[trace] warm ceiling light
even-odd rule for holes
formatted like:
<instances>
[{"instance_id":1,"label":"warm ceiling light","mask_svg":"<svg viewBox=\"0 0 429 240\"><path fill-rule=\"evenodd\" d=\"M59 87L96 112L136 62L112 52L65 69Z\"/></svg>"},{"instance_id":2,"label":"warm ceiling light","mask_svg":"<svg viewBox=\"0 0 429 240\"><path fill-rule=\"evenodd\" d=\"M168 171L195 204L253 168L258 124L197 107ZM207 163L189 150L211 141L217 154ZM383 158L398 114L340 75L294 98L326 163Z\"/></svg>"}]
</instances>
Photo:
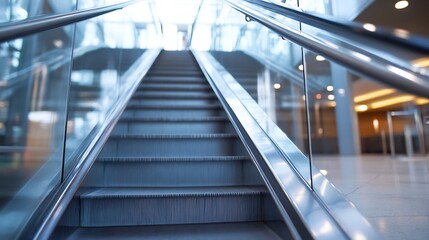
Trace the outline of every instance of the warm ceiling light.
<instances>
[{"instance_id":1,"label":"warm ceiling light","mask_svg":"<svg viewBox=\"0 0 429 240\"><path fill-rule=\"evenodd\" d=\"M415 100L415 96L411 95L405 95L397 97L396 97L385 100L380 101L376 102L370 104L370 107L373 109L381 108L397 104L411 101Z\"/></svg>"},{"instance_id":2,"label":"warm ceiling light","mask_svg":"<svg viewBox=\"0 0 429 240\"><path fill-rule=\"evenodd\" d=\"M363 28L369 31L374 32L376 31L376 26L372 24L368 23L364 23L366 24L363 24Z\"/></svg>"},{"instance_id":3,"label":"warm ceiling light","mask_svg":"<svg viewBox=\"0 0 429 240\"><path fill-rule=\"evenodd\" d=\"M355 106L355 111L358 112L363 112L368 110L368 106L366 105L357 105L359 106Z\"/></svg>"},{"instance_id":4,"label":"warm ceiling light","mask_svg":"<svg viewBox=\"0 0 429 240\"><path fill-rule=\"evenodd\" d=\"M329 85L329 86L326 87L327 91L331 91L330 92L334 90L334 87Z\"/></svg>"},{"instance_id":5,"label":"warm ceiling light","mask_svg":"<svg viewBox=\"0 0 429 240\"><path fill-rule=\"evenodd\" d=\"M303 64L300 64L298 67L299 70L302 71L304 70L304 68Z\"/></svg>"},{"instance_id":6,"label":"warm ceiling light","mask_svg":"<svg viewBox=\"0 0 429 240\"><path fill-rule=\"evenodd\" d=\"M423 57L425 58L420 58L413 61L412 60L412 65L415 67L424 68L429 67L429 57Z\"/></svg>"},{"instance_id":7,"label":"warm ceiling light","mask_svg":"<svg viewBox=\"0 0 429 240\"><path fill-rule=\"evenodd\" d=\"M378 133L379 131L379 120L377 119L373 119L373 126L375 133Z\"/></svg>"},{"instance_id":8,"label":"warm ceiling light","mask_svg":"<svg viewBox=\"0 0 429 240\"><path fill-rule=\"evenodd\" d=\"M428 104L429 103L429 99L425 98L418 98L417 97L416 102L417 105L421 105Z\"/></svg>"},{"instance_id":9,"label":"warm ceiling light","mask_svg":"<svg viewBox=\"0 0 429 240\"><path fill-rule=\"evenodd\" d=\"M335 101L331 101L326 104L330 107L336 107L336 102Z\"/></svg>"},{"instance_id":10,"label":"warm ceiling light","mask_svg":"<svg viewBox=\"0 0 429 240\"><path fill-rule=\"evenodd\" d=\"M322 56L318 55L317 57L316 55L316 60L319 61L325 61L325 58Z\"/></svg>"},{"instance_id":11,"label":"warm ceiling light","mask_svg":"<svg viewBox=\"0 0 429 240\"><path fill-rule=\"evenodd\" d=\"M397 91L394 89L381 89L383 90L379 90L364 94L354 97L354 102L357 103L369 100L387 95L391 94Z\"/></svg>"},{"instance_id":12,"label":"warm ceiling light","mask_svg":"<svg viewBox=\"0 0 429 240\"><path fill-rule=\"evenodd\" d=\"M407 7L408 7L409 3L408 1L403 0L401 1L396 2L395 7L397 9L403 9Z\"/></svg>"},{"instance_id":13,"label":"warm ceiling light","mask_svg":"<svg viewBox=\"0 0 429 240\"><path fill-rule=\"evenodd\" d=\"M273 85L274 89L280 89L281 87L282 86L278 83L276 83Z\"/></svg>"},{"instance_id":14,"label":"warm ceiling light","mask_svg":"<svg viewBox=\"0 0 429 240\"><path fill-rule=\"evenodd\" d=\"M322 96L319 92L318 94L316 94L315 98L319 100L323 97Z\"/></svg>"}]
</instances>

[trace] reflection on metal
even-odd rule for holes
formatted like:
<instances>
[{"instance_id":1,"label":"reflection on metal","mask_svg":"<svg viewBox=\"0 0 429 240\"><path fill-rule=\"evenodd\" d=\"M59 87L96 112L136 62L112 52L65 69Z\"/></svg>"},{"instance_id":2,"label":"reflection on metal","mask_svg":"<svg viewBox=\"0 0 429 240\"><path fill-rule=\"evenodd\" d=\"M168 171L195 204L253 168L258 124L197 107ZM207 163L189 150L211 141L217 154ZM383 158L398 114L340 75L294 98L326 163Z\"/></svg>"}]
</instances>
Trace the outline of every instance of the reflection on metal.
<instances>
[{"instance_id":1,"label":"reflection on metal","mask_svg":"<svg viewBox=\"0 0 429 240\"><path fill-rule=\"evenodd\" d=\"M420 154L424 155L426 154L424 134L423 125L420 115L419 111L417 110L403 111L393 111L387 112L387 116L389 136L389 144L392 156L396 155L393 126L393 117L407 117L413 120L416 132ZM404 131L406 148L406 152L408 156L412 155L413 150L412 143L412 132L409 126L405 126Z\"/></svg>"}]
</instances>

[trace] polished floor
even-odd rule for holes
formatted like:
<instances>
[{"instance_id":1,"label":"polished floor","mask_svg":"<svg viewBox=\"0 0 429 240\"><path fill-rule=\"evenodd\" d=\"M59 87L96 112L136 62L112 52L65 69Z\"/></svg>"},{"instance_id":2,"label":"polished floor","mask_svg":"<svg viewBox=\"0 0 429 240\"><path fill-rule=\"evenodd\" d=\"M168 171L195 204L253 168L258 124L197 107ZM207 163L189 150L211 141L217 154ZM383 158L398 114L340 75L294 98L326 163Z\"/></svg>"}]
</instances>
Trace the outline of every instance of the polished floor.
<instances>
[{"instance_id":1,"label":"polished floor","mask_svg":"<svg viewBox=\"0 0 429 240\"><path fill-rule=\"evenodd\" d=\"M313 156L313 161L318 168L328 171L326 175L331 182L339 189L343 192L347 199L349 199L371 223L375 228L379 230L385 239L429 239L429 173L428 168L429 156L415 156L410 158L403 156L394 157L378 155L346 156L317 156Z\"/></svg>"}]
</instances>

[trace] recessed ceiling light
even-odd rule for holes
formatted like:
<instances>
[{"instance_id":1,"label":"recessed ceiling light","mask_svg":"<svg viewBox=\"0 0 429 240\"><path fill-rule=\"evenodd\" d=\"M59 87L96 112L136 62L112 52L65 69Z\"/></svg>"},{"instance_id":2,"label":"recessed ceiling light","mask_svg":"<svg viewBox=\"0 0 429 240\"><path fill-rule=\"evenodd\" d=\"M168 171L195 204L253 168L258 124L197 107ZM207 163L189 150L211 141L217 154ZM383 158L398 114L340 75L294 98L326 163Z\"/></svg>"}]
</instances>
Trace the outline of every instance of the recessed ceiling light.
<instances>
[{"instance_id":1,"label":"recessed ceiling light","mask_svg":"<svg viewBox=\"0 0 429 240\"><path fill-rule=\"evenodd\" d=\"M368 110L368 106L366 105L357 105L359 106L355 106L355 111L360 112L364 112Z\"/></svg>"},{"instance_id":2,"label":"recessed ceiling light","mask_svg":"<svg viewBox=\"0 0 429 240\"><path fill-rule=\"evenodd\" d=\"M300 64L298 67L299 70L302 71L304 70L304 68L303 64Z\"/></svg>"},{"instance_id":3,"label":"recessed ceiling light","mask_svg":"<svg viewBox=\"0 0 429 240\"><path fill-rule=\"evenodd\" d=\"M322 56L318 55L317 57L316 55L316 60L319 61L325 61L325 58Z\"/></svg>"},{"instance_id":4,"label":"recessed ceiling light","mask_svg":"<svg viewBox=\"0 0 429 240\"><path fill-rule=\"evenodd\" d=\"M396 2L395 7L397 9L403 9L407 7L408 7L409 3L408 1L403 0L401 1Z\"/></svg>"},{"instance_id":5,"label":"recessed ceiling light","mask_svg":"<svg viewBox=\"0 0 429 240\"><path fill-rule=\"evenodd\" d=\"M328 100L329 100L333 101L335 98L335 96L331 94L327 96Z\"/></svg>"},{"instance_id":6,"label":"recessed ceiling light","mask_svg":"<svg viewBox=\"0 0 429 240\"><path fill-rule=\"evenodd\" d=\"M280 89L281 87L282 86L278 83L276 83L273 85L274 89Z\"/></svg>"},{"instance_id":7,"label":"recessed ceiling light","mask_svg":"<svg viewBox=\"0 0 429 240\"><path fill-rule=\"evenodd\" d=\"M331 91L330 92L334 90L334 87L329 85L329 86L326 87L327 91Z\"/></svg>"},{"instance_id":8,"label":"recessed ceiling light","mask_svg":"<svg viewBox=\"0 0 429 240\"><path fill-rule=\"evenodd\" d=\"M376 26L372 24L368 23L364 23L366 24L363 24L363 28L369 31L374 32L376 31Z\"/></svg>"}]
</instances>

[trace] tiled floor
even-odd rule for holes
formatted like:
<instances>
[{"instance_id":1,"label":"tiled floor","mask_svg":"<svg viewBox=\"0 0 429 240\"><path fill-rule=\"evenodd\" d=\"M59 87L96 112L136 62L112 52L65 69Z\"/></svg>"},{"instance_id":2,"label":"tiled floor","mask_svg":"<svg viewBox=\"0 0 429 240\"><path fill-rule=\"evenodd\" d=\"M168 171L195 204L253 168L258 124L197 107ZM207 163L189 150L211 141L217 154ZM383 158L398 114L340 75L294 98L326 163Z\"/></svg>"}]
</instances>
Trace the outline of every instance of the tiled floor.
<instances>
[{"instance_id":1,"label":"tiled floor","mask_svg":"<svg viewBox=\"0 0 429 240\"><path fill-rule=\"evenodd\" d=\"M360 211L386 239L429 239L429 174L428 167L429 157L415 156L411 158L403 157L394 157L378 155L363 155L361 156L313 156L313 161L318 168L326 170L328 179L338 188L343 192L347 199L354 203Z\"/></svg>"}]
</instances>

